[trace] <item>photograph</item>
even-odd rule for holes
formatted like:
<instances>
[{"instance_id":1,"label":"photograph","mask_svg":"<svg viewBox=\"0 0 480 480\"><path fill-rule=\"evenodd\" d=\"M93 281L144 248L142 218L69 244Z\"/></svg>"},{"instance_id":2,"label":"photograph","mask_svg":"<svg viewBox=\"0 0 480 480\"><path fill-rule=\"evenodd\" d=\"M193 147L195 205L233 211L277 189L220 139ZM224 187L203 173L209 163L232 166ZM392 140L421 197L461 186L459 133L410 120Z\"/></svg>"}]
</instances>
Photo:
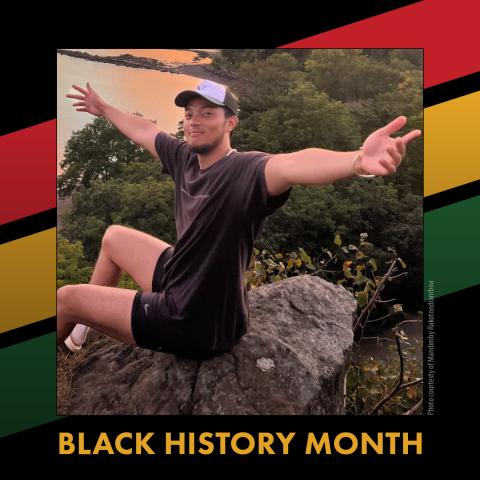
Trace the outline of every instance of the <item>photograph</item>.
<instances>
[{"instance_id":1,"label":"photograph","mask_svg":"<svg viewBox=\"0 0 480 480\"><path fill-rule=\"evenodd\" d=\"M57 345L57 415L423 415L423 209L424 183L423 122L423 48L289 48L281 49L57 49Z\"/></svg>"}]
</instances>

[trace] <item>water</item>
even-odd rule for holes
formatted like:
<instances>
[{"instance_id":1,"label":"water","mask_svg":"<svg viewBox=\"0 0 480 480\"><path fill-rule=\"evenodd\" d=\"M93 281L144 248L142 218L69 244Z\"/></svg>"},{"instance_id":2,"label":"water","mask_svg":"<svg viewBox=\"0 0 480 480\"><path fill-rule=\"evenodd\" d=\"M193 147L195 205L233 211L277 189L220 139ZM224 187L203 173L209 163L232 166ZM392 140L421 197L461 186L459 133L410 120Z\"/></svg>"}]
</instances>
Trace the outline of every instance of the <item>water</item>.
<instances>
[{"instance_id":1,"label":"water","mask_svg":"<svg viewBox=\"0 0 480 480\"><path fill-rule=\"evenodd\" d=\"M129 54L138 57L152 58L169 64L176 64L193 63L197 55L195 52L190 51L157 49L73 49L71 50L89 53L90 55L111 56L115 56ZM211 59L207 58L200 58L194 63L209 63Z\"/></svg>"},{"instance_id":2,"label":"water","mask_svg":"<svg viewBox=\"0 0 480 480\"><path fill-rule=\"evenodd\" d=\"M175 133L179 122L183 117L183 109L176 107L173 102L175 97L181 90L195 88L200 80L194 77L151 70L131 68L85 60L58 54L57 59L57 165L63 158L65 144L73 131L82 128L95 117L85 112L78 112L72 106L77 100L66 98L66 93L78 93L70 87L74 84L86 87L87 80L92 87L105 101L122 110L132 113L140 113L148 119L157 120L160 128L170 133ZM120 55L126 53L138 56L152 57L164 62L175 63L191 63L196 56L195 52L167 50L138 49L110 50L79 50L93 54L110 55ZM57 173L62 172L57 166Z\"/></svg>"},{"instance_id":3,"label":"water","mask_svg":"<svg viewBox=\"0 0 480 480\"><path fill-rule=\"evenodd\" d=\"M399 357L396 349L392 352L389 348L390 345L396 345L393 329L389 328L379 335L380 341L375 337L366 337L360 344L359 353L361 360L367 360L371 357L378 361L387 362L394 358ZM401 327L408 338L408 345L403 343L402 349L413 347L423 340L423 323L419 322L422 317L415 314L407 314L406 317L412 322L402 324ZM418 348L414 354L419 365L423 365L423 348Z\"/></svg>"}]
</instances>

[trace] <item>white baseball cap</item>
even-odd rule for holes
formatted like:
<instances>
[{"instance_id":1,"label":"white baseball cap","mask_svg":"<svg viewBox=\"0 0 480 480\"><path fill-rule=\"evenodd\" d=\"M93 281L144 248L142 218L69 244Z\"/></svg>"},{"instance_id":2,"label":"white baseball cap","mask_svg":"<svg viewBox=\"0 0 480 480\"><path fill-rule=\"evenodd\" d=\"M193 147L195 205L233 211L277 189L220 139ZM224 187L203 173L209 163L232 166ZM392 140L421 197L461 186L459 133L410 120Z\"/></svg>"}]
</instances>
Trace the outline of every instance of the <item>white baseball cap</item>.
<instances>
[{"instance_id":1,"label":"white baseball cap","mask_svg":"<svg viewBox=\"0 0 480 480\"><path fill-rule=\"evenodd\" d=\"M197 86L196 90L186 90L179 93L175 99L175 104L180 107L186 107L190 100L196 96L199 96L216 105L228 108L233 114L238 115L238 106L236 101L230 91L225 86L209 80L204 80Z\"/></svg>"}]
</instances>

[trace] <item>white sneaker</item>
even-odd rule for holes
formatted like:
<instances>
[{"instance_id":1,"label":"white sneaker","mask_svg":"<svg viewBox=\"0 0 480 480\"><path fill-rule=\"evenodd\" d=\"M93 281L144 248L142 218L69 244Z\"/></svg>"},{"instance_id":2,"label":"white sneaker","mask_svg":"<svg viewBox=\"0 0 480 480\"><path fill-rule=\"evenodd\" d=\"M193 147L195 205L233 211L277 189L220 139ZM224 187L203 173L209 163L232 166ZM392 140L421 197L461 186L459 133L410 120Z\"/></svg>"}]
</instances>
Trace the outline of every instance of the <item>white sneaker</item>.
<instances>
[{"instance_id":1,"label":"white sneaker","mask_svg":"<svg viewBox=\"0 0 480 480\"><path fill-rule=\"evenodd\" d=\"M85 341L89 331L90 331L90 327L81 324L77 324L74 328L71 333L64 342L65 346L72 352L77 352L81 349L83 344Z\"/></svg>"}]
</instances>

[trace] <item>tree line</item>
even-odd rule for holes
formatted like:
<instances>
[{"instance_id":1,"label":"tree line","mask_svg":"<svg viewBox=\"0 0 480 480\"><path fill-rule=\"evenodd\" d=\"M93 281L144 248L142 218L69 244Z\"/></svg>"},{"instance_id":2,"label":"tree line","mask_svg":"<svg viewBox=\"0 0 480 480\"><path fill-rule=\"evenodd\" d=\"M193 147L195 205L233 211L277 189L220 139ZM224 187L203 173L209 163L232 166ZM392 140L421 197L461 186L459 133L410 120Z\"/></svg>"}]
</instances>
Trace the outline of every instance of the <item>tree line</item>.
<instances>
[{"instance_id":1,"label":"tree line","mask_svg":"<svg viewBox=\"0 0 480 480\"><path fill-rule=\"evenodd\" d=\"M276 153L316 147L345 151L358 149L368 134L400 115L407 115L407 129L423 128L422 83L422 51L410 49L267 50L263 49L241 50L229 49L214 58L214 67L236 73L232 88L240 102L240 122L232 137L232 145L240 151L258 150ZM295 186L288 203L268 219L255 247L273 252L288 252L302 247L313 258L318 257L336 234L340 234L346 243L352 243L365 231L377 251L373 253L380 262L388 247L393 247L409 266L407 279L388 287L406 309L421 309L423 302L422 270L423 266L423 142L413 142L402 165L394 175L372 179L350 178L325 186ZM96 118L81 130L74 132L67 143L61 167L64 171L58 178L58 193L61 198L72 197L72 208L62 219L61 237L81 249L84 265L95 262L105 228L114 223L127 225L159 237L172 244L176 241L174 214L174 188L170 178L162 175L159 161L129 140L103 119ZM181 121L176 135L182 136Z\"/></svg>"}]
</instances>

